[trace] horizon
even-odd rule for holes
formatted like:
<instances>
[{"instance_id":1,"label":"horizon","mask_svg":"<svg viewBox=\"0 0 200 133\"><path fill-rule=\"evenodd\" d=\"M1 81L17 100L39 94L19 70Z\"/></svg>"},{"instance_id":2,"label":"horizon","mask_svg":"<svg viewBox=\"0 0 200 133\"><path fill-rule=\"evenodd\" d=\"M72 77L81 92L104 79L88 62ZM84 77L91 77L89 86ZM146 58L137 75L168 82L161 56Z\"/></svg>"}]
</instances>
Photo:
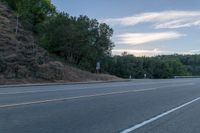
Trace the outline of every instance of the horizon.
<instances>
[{"instance_id":1,"label":"horizon","mask_svg":"<svg viewBox=\"0 0 200 133\"><path fill-rule=\"evenodd\" d=\"M114 34L111 40L114 42L115 46L112 52L115 55L119 55L125 51L130 54L137 56L154 56L159 55L184 54L200 54L200 40L198 36L200 33L200 8L199 10L200 1L194 0L189 1L185 0L170 1L166 0L152 0L151 2L146 0L138 0L134 1L128 0L125 2L121 0L117 1L112 0L110 1L103 0L99 1L95 1L95 4L92 0L80 1L81 0L73 1L68 1L68 3L61 0L52 0L52 3L56 6L59 11L63 11L68 13L73 16L86 15L91 18L95 18L101 22L107 23L110 27L114 29Z\"/></svg>"}]
</instances>

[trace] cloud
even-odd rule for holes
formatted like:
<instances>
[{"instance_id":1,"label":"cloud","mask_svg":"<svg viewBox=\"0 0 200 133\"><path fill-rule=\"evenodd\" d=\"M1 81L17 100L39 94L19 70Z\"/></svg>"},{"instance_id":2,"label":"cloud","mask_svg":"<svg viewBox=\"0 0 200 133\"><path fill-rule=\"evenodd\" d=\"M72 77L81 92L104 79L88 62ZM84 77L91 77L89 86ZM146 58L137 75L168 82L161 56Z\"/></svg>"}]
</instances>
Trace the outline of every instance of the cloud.
<instances>
[{"instance_id":1,"label":"cloud","mask_svg":"<svg viewBox=\"0 0 200 133\"><path fill-rule=\"evenodd\" d=\"M180 52L180 54L187 55L191 55L200 54L200 50L199 49L197 50L191 50L183 52Z\"/></svg>"},{"instance_id":2,"label":"cloud","mask_svg":"<svg viewBox=\"0 0 200 133\"><path fill-rule=\"evenodd\" d=\"M200 54L200 50L196 50L182 51L178 52L172 51L161 50L157 48L151 50L137 49L115 49L112 51L114 55L120 55L124 52L128 52L126 53L131 54L137 56L148 56L150 57L160 55L167 55L176 54L187 55L191 55Z\"/></svg>"},{"instance_id":3,"label":"cloud","mask_svg":"<svg viewBox=\"0 0 200 133\"><path fill-rule=\"evenodd\" d=\"M126 33L119 35L116 36L116 44L124 44L137 45L151 42L163 40L168 40L175 39L186 35L182 34L181 34L177 32L157 32L155 33Z\"/></svg>"},{"instance_id":4,"label":"cloud","mask_svg":"<svg viewBox=\"0 0 200 133\"><path fill-rule=\"evenodd\" d=\"M163 51L156 48L155 49L149 50L144 50L138 49L140 50L136 49L138 50L134 49L114 49L113 52L114 55L120 55L124 52L127 52L128 54L132 54L136 56L153 56L165 54L173 54L173 52L169 51Z\"/></svg>"},{"instance_id":5,"label":"cloud","mask_svg":"<svg viewBox=\"0 0 200 133\"><path fill-rule=\"evenodd\" d=\"M196 26L200 26L200 11L164 11L162 12L150 12L138 14L133 16L118 18L111 18L103 20L101 21L112 25L113 25L134 26L138 24L145 23L150 22L148 23L153 23L155 29L167 28L171 29L178 28Z\"/></svg>"}]
</instances>

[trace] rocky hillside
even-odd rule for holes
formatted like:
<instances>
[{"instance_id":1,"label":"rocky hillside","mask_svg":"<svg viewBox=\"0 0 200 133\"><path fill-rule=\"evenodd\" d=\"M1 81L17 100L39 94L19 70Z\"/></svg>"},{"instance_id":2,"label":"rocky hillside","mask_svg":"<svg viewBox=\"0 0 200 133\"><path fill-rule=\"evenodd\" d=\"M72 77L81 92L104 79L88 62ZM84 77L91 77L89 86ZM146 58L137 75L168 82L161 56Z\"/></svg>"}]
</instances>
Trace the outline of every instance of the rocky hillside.
<instances>
[{"instance_id":1,"label":"rocky hillside","mask_svg":"<svg viewBox=\"0 0 200 133\"><path fill-rule=\"evenodd\" d=\"M38 45L36 40L32 32L25 30L19 22L19 29L17 35L15 31L17 23L16 17L13 11L9 9L6 5L0 2L0 58L0 84L11 83L17 83L40 82L44 82L73 81L77 81L100 80L107 80L118 79L117 77L108 75L98 75L87 72L74 68L63 63L59 61L56 61L49 56L48 52L43 49Z\"/></svg>"}]
</instances>

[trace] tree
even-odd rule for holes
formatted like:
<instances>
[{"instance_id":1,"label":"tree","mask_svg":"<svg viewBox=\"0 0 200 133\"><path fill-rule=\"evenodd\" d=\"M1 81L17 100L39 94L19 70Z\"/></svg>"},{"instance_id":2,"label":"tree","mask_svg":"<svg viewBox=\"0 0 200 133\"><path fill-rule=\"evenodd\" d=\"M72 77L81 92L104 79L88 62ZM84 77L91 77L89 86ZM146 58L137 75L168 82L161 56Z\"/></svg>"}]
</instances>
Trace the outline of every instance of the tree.
<instances>
[{"instance_id":1,"label":"tree","mask_svg":"<svg viewBox=\"0 0 200 133\"><path fill-rule=\"evenodd\" d=\"M15 10L17 14L17 15L21 20L21 22L23 22L25 27L27 27L31 29L39 23L43 22L47 16L53 15L56 11L55 12L55 7L51 2L50 0L3 0L6 1L9 5L9 6ZM17 26L18 28L18 25Z\"/></svg>"},{"instance_id":2,"label":"tree","mask_svg":"<svg viewBox=\"0 0 200 133\"><path fill-rule=\"evenodd\" d=\"M58 13L57 15L51 16L38 26L38 30L40 41L42 46L50 52L56 55L65 59L69 63L74 64L84 69L91 71L95 71L95 66L96 62L108 56L111 56L111 51L114 45L110 39L113 33L113 31L108 25L104 24L100 24L97 20L88 18L87 16L79 16L78 18L69 16L67 13Z\"/></svg>"}]
</instances>

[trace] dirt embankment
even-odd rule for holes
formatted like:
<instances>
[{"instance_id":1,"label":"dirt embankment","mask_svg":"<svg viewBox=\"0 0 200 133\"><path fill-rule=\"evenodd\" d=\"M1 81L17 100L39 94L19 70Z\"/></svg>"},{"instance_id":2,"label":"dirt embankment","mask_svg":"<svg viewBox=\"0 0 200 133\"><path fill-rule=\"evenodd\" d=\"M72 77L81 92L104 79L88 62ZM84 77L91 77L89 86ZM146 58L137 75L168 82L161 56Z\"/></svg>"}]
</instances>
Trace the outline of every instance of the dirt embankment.
<instances>
[{"instance_id":1,"label":"dirt embankment","mask_svg":"<svg viewBox=\"0 0 200 133\"><path fill-rule=\"evenodd\" d=\"M120 79L114 76L104 74L98 75L75 68L53 59L49 56L48 52L39 46L36 41L32 32L24 29L20 22L18 32L16 35L15 31L17 23L16 17L14 12L7 6L4 3L0 2L0 84L17 83L23 83L46 82L74 82L96 80L115 80Z\"/></svg>"}]
</instances>

